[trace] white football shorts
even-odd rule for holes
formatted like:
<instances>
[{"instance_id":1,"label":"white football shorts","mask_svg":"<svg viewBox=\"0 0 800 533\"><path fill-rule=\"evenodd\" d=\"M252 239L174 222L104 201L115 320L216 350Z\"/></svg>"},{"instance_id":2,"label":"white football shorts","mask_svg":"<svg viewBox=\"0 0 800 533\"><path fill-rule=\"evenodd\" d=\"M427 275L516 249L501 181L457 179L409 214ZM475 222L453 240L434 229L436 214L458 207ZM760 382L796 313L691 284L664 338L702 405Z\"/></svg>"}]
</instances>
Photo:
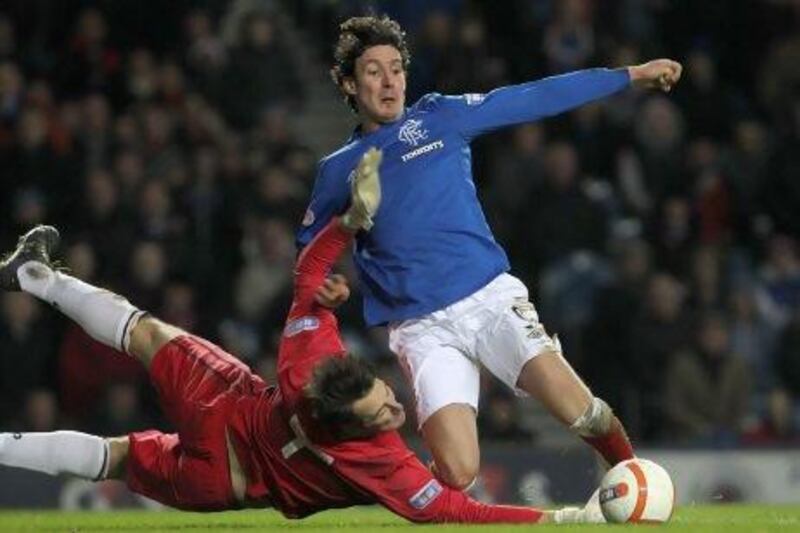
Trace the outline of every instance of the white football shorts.
<instances>
[{"instance_id":1,"label":"white football shorts","mask_svg":"<svg viewBox=\"0 0 800 533\"><path fill-rule=\"evenodd\" d=\"M456 403L467 404L478 410L480 382L480 365L484 366L494 375L519 395L526 394L515 386L523 366L531 359L542 353L561 350L559 345L544 330L534 306L530 303L527 288L519 279L504 273L473 294L440 310L418 318L389 324L389 347L398 357L414 389L418 422L420 426L434 413L447 405Z\"/></svg>"}]
</instances>

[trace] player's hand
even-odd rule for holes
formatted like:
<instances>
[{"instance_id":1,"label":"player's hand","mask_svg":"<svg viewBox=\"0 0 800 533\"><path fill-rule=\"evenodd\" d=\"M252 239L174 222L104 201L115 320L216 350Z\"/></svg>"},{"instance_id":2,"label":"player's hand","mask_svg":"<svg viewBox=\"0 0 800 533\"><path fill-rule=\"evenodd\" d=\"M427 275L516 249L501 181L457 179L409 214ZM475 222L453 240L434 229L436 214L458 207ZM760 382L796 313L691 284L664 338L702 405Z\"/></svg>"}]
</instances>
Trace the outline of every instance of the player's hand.
<instances>
[{"instance_id":1,"label":"player's hand","mask_svg":"<svg viewBox=\"0 0 800 533\"><path fill-rule=\"evenodd\" d=\"M350 291L345 277L339 274L333 274L331 277L327 278L323 284L317 290L315 294L315 301L321 305L330 308L335 308L347 301L350 295Z\"/></svg>"},{"instance_id":2,"label":"player's hand","mask_svg":"<svg viewBox=\"0 0 800 533\"><path fill-rule=\"evenodd\" d=\"M381 193L379 167L382 159L382 151L372 147L362 156L351 184L351 205L341 218L344 226L353 231L364 230L370 230L373 225L373 217L377 211L381 200Z\"/></svg>"},{"instance_id":3,"label":"player's hand","mask_svg":"<svg viewBox=\"0 0 800 533\"><path fill-rule=\"evenodd\" d=\"M675 61L668 59L656 59L640 65L628 67L631 83L636 87L648 89L658 89L668 93L672 88L680 79L682 72L682 65Z\"/></svg>"}]
</instances>

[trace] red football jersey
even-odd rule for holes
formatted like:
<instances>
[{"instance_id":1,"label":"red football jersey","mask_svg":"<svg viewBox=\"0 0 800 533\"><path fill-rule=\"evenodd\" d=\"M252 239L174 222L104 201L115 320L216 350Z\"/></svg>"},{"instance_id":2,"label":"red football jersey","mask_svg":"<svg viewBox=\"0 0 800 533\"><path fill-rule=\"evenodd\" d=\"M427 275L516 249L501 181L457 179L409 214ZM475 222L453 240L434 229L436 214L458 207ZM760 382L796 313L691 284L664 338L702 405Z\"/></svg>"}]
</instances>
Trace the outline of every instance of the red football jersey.
<instances>
[{"instance_id":1,"label":"red football jersey","mask_svg":"<svg viewBox=\"0 0 800 533\"><path fill-rule=\"evenodd\" d=\"M304 411L303 391L315 366L324 358L342 356L346 353L339 334L337 320L331 310L315 303L313 294L323 282L331 267L352 241L352 237L333 220L306 248L298 259L295 275L295 298L282 336L278 364L278 388L267 389L262 395L243 398L230 427L232 441L249 481L247 495L251 504L270 503L290 517L302 517L324 509L378 503L411 521L484 522L537 522L542 512L531 508L485 505L441 484L405 444L397 432L384 432L367 439L334 442L315 426Z\"/></svg>"}]
</instances>

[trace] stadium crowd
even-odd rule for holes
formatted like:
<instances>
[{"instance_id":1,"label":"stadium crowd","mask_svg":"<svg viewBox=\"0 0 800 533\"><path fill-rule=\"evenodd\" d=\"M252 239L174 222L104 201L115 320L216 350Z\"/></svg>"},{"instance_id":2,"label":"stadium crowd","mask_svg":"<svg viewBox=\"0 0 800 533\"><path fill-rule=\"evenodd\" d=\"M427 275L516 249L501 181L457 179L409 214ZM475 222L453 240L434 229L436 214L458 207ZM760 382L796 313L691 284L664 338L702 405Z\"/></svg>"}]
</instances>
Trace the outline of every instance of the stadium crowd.
<instances>
[{"instance_id":1,"label":"stadium crowd","mask_svg":"<svg viewBox=\"0 0 800 533\"><path fill-rule=\"evenodd\" d=\"M41 221L59 225L65 238L63 261L79 277L127 295L135 305L215 341L270 379L274 372L276 342L290 299L295 229L301 220L320 154L312 153L291 127L292 116L305 104L307 90L286 43L284 20L299 27L327 66L338 21L371 7L399 19L412 38L409 102L428 92L467 93L582 68L634 64L652 57L673 57L685 63L684 79L669 96L629 92L564 116L490 136L474 147L475 176L491 227L508 252L515 272L530 288L544 324L561 338L568 358L597 393L617 410L635 442L710 446L799 444L800 438L800 102L800 2L789 0L740 0L697 7L688 0L589 0L481 2L464 0L167 2L150 11L135 3L16 1L0 6L0 245L9 250L20 232ZM67 427L118 435L161 422L145 374L134 360L100 345L26 295L9 292L0 305L0 428L38 432ZM486 380L480 419L482 439L532 440L536 430L521 424L517 402L497 381ZM349 347L375 363L410 398L393 355L386 352L383 331L363 328L357 287L341 315Z\"/></svg>"}]
</instances>

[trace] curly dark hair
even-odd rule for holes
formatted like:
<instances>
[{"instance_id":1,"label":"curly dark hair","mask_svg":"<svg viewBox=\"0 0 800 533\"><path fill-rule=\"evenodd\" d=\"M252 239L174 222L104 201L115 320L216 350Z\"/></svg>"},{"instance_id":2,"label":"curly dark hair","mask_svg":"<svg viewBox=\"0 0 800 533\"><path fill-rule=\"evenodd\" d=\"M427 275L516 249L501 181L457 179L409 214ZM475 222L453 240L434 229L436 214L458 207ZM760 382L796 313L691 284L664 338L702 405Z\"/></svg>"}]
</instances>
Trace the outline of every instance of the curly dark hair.
<instances>
[{"instance_id":1,"label":"curly dark hair","mask_svg":"<svg viewBox=\"0 0 800 533\"><path fill-rule=\"evenodd\" d=\"M341 89L344 78L355 76L355 65L357 58L361 56L365 50L371 47L381 45L391 45L399 51L402 59L403 69L407 71L410 63L410 54L405 39L405 33L397 22L387 16L379 16L351 17L340 25L338 41L334 51L334 65L329 72L335 84ZM351 95L345 95L345 100L353 111L357 111L355 100Z\"/></svg>"},{"instance_id":2,"label":"curly dark hair","mask_svg":"<svg viewBox=\"0 0 800 533\"><path fill-rule=\"evenodd\" d=\"M351 356L330 357L315 368L310 382L305 389L305 395L310 403L312 417L321 424L325 426L333 437L339 440L364 436L366 431L361 420L353 411L353 403L367 395L374 386L376 375L371 365L364 360Z\"/></svg>"}]
</instances>

